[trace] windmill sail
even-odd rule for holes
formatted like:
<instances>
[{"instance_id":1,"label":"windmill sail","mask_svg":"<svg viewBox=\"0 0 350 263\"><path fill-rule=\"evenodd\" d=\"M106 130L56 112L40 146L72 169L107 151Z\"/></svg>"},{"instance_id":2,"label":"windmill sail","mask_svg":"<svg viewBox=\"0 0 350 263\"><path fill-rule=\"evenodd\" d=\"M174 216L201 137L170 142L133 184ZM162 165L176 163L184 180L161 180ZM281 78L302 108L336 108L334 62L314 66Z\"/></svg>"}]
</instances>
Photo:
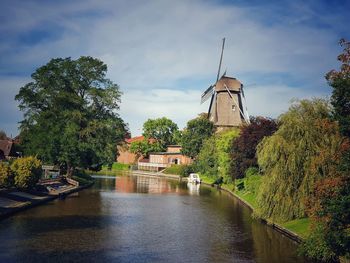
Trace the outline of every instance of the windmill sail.
<instances>
[{"instance_id":1,"label":"windmill sail","mask_svg":"<svg viewBox=\"0 0 350 263\"><path fill-rule=\"evenodd\" d=\"M202 104L206 101L212 96L214 92L214 88L212 84L201 96L201 104Z\"/></svg>"},{"instance_id":2,"label":"windmill sail","mask_svg":"<svg viewBox=\"0 0 350 263\"><path fill-rule=\"evenodd\" d=\"M243 88L243 84L235 78L226 76L226 72L220 77L222 63L225 43L225 38L223 38L221 52L216 82L204 91L201 97L201 103L203 103L211 97L208 113L209 120L212 121L218 132L233 127L239 127L243 123L249 123L249 115L247 111L246 103Z\"/></svg>"}]
</instances>

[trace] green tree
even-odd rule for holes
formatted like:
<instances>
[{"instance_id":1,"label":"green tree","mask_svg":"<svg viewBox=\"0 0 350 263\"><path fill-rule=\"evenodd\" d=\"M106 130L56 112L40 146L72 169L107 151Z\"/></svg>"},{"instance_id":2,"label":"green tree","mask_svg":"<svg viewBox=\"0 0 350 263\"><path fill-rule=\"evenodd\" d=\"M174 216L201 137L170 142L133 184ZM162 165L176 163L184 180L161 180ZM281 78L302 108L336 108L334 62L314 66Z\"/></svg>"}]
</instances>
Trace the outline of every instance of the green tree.
<instances>
[{"instance_id":1,"label":"green tree","mask_svg":"<svg viewBox=\"0 0 350 263\"><path fill-rule=\"evenodd\" d=\"M11 169L14 174L14 183L16 187L21 188L31 188L35 186L39 180L41 176L42 172L42 168L41 161L36 158L37 157L30 156L29 157L19 158L14 161L11 165Z\"/></svg>"},{"instance_id":2,"label":"green tree","mask_svg":"<svg viewBox=\"0 0 350 263\"><path fill-rule=\"evenodd\" d=\"M101 165L103 163L110 163L115 160L117 143L121 142L128 133L126 125L116 112L119 108L121 93L118 86L106 77L107 67L102 61L89 57L81 57L75 61L70 58L52 59L49 63L37 69L32 75L33 81L21 88L16 98L20 103L19 107L24 113L24 119L21 123L21 135L23 150L26 155L36 155L43 161L48 163L59 164L67 168L67 172L70 176L76 167L87 168Z\"/></svg>"},{"instance_id":3,"label":"green tree","mask_svg":"<svg viewBox=\"0 0 350 263\"><path fill-rule=\"evenodd\" d=\"M201 149L195 161L195 169L202 174L203 174L209 177L216 178L218 174L218 166L217 155L216 138L217 137L213 136L205 140L204 141Z\"/></svg>"},{"instance_id":4,"label":"green tree","mask_svg":"<svg viewBox=\"0 0 350 263\"><path fill-rule=\"evenodd\" d=\"M292 104L288 111L279 118L280 125L277 131L271 136L265 137L258 146L257 152L259 165L264 173L264 177L257 198L258 208L255 213L261 217L281 221L290 220L296 218L300 218L305 216L305 201L312 195L316 181L325 176L328 168L327 164L321 163L317 169L312 169L312 165L322 152L326 151L335 153L339 150L342 140L337 129L333 127L337 125L329 120L331 111L330 105L327 101L321 99L303 100L296 103Z\"/></svg>"},{"instance_id":5,"label":"green tree","mask_svg":"<svg viewBox=\"0 0 350 263\"><path fill-rule=\"evenodd\" d=\"M140 141L136 141L132 142L129 149L130 151L131 152L137 155L137 159L141 156L148 157L149 153L152 152L159 152L164 150L162 146L157 142L155 140L154 142L145 139L145 140Z\"/></svg>"},{"instance_id":6,"label":"green tree","mask_svg":"<svg viewBox=\"0 0 350 263\"><path fill-rule=\"evenodd\" d=\"M175 140L179 137L179 135L178 126L171 120L165 117L161 118L153 119L148 119L143 125L143 135L147 139L155 139L161 146L163 150L165 150L167 145L177 144L179 142Z\"/></svg>"},{"instance_id":7,"label":"green tree","mask_svg":"<svg viewBox=\"0 0 350 263\"><path fill-rule=\"evenodd\" d=\"M239 129L234 129L232 130L224 131L214 135L204 141L203 145L195 161L195 167L197 171L209 177L215 178L223 176L224 182L229 183L233 181L230 175L230 172L233 161L230 155L231 148L233 140L238 137L239 133Z\"/></svg>"},{"instance_id":8,"label":"green tree","mask_svg":"<svg viewBox=\"0 0 350 263\"><path fill-rule=\"evenodd\" d=\"M182 150L181 150L183 154L192 158L196 158L200 151L202 147L204 141L213 135L215 129L213 123L209 121L206 116L202 115L198 117L189 121L186 127L183 132L181 142Z\"/></svg>"},{"instance_id":9,"label":"green tree","mask_svg":"<svg viewBox=\"0 0 350 263\"><path fill-rule=\"evenodd\" d=\"M232 130L221 132L214 136L218 137L217 138L216 141L217 155L218 171L218 175L219 177L223 177L225 183L232 183L233 179L231 175L231 172L234 161L231 157L232 145L235 140L239 135L239 129L232 129Z\"/></svg>"}]
</instances>

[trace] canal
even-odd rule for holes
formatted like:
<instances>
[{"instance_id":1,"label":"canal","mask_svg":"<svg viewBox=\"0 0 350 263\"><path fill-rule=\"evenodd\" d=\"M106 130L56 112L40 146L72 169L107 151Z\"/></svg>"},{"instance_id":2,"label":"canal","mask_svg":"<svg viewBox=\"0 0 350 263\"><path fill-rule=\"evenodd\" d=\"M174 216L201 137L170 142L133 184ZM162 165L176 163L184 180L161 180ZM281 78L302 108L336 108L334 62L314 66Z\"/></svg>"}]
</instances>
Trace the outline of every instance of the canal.
<instances>
[{"instance_id":1,"label":"canal","mask_svg":"<svg viewBox=\"0 0 350 263\"><path fill-rule=\"evenodd\" d=\"M0 222L0 262L166 262L307 262L296 255L297 245L289 239L267 226L252 218L250 210L234 198L225 193L210 187L192 185L162 178L139 176L120 176L122 177L96 179L95 185L63 200L57 200L23 212Z\"/></svg>"}]
</instances>

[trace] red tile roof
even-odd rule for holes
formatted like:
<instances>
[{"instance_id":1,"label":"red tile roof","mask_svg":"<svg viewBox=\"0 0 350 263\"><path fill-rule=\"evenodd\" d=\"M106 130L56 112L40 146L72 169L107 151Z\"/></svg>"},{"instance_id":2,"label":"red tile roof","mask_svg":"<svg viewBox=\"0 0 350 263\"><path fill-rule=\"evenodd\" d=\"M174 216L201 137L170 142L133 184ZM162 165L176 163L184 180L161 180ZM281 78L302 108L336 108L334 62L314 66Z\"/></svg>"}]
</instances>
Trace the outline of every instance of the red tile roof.
<instances>
[{"instance_id":1,"label":"red tile roof","mask_svg":"<svg viewBox=\"0 0 350 263\"><path fill-rule=\"evenodd\" d=\"M127 142L125 143L131 144L133 142L137 141L141 141L145 140L145 137L143 136L138 136L124 140ZM147 141L149 141L149 143L153 143L157 140L151 138Z\"/></svg>"},{"instance_id":2,"label":"red tile roof","mask_svg":"<svg viewBox=\"0 0 350 263\"><path fill-rule=\"evenodd\" d=\"M136 137L131 138L124 140L128 143L131 143L137 141L142 141L146 138L143 136L138 136Z\"/></svg>"}]
</instances>

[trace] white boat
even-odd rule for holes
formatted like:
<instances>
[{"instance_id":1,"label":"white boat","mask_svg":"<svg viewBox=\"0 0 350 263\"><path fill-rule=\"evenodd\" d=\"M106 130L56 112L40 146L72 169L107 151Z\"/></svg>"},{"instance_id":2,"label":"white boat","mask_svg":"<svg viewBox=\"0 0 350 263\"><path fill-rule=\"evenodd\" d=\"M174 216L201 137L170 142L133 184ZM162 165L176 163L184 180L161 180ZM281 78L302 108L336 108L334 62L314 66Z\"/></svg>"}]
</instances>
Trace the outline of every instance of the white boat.
<instances>
[{"instance_id":1,"label":"white boat","mask_svg":"<svg viewBox=\"0 0 350 263\"><path fill-rule=\"evenodd\" d=\"M199 175L195 173L191 173L188 178L188 183L191 183L200 184L201 182Z\"/></svg>"}]
</instances>

